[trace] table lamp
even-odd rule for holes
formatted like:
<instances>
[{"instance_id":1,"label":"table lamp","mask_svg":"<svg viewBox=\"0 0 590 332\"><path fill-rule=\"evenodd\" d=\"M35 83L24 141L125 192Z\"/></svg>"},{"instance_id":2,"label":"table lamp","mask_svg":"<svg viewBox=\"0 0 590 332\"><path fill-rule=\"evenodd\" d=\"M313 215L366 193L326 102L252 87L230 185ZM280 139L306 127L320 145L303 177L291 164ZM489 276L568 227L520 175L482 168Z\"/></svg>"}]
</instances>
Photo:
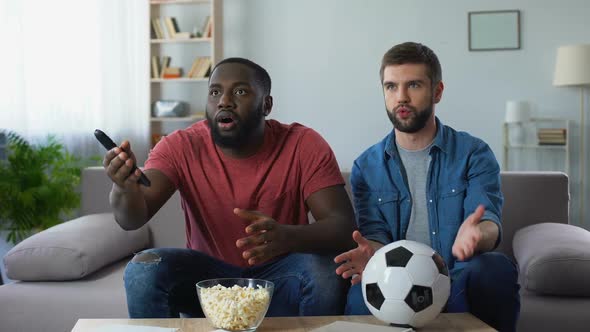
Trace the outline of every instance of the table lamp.
<instances>
[{"instance_id":1,"label":"table lamp","mask_svg":"<svg viewBox=\"0 0 590 332\"><path fill-rule=\"evenodd\" d=\"M584 128L585 124L584 113L584 98L585 86L590 85L590 44L579 44L577 45L560 46L557 50L553 84L555 86L576 86L580 87L580 183L580 223L582 226L584 219L584 194L585 188L584 183L585 169L584 165L585 161L584 150Z\"/></svg>"}]
</instances>

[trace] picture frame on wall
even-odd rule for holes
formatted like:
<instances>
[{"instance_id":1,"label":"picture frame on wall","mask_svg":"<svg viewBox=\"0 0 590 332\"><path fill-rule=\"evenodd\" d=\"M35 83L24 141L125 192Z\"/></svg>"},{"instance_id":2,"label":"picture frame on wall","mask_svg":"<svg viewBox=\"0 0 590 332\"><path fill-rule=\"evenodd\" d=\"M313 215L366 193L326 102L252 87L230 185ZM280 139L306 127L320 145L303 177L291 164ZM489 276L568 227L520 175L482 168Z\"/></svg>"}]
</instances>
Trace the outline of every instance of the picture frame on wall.
<instances>
[{"instance_id":1,"label":"picture frame on wall","mask_svg":"<svg viewBox=\"0 0 590 332\"><path fill-rule=\"evenodd\" d=\"M468 45L469 51L486 51L509 50L517 50L521 48L520 25L520 10L498 10L496 11L476 11L468 12Z\"/></svg>"}]
</instances>

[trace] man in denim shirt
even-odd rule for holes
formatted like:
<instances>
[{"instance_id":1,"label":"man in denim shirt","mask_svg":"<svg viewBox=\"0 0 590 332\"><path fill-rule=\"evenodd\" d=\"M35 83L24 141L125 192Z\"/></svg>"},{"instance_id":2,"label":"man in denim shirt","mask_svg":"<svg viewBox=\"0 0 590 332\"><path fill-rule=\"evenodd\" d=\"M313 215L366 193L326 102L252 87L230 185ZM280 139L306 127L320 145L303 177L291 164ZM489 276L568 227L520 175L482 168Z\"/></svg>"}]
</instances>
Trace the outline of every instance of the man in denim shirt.
<instances>
[{"instance_id":1,"label":"man in denim shirt","mask_svg":"<svg viewBox=\"0 0 590 332\"><path fill-rule=\"evenodd\" d=\"M452 282L451 294L446 307L447 312L470 312L491 326L502 331L511 331L515 329L520 307L516 266L504 255L493 251L501 240L501 212L503 197L500 188L499 166L489 146L483 141L464 132L459 132L441 123L434 113L435 106L441 99L444 88L440 64L434 52L424 45L409 42L394 46L384 55L380 71L387 113L395 129L381 141L364 152L353 164L351 182L359 230L352 235L359 246L336 257L335 262L342 263L335 271L344 278L352 278L346 314L371 314L364 302L360 283L363 269L375 251L386 244L403 239L418 241L430 246L442 255L450 270Z\"/></svg>"}]
</instances>

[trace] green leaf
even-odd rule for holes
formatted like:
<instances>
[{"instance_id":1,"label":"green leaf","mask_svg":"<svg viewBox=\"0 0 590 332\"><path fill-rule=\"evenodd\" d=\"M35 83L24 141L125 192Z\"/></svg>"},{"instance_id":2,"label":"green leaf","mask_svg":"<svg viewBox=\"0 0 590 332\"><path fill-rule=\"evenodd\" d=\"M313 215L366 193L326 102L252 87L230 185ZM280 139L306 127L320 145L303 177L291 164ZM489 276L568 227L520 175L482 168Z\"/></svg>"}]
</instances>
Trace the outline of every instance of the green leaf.
<instances>
[{"instance_id":1,"label":"green leaf","mask_svg":"<svg viewBox=\"0 0 590 332\"><path fill-rule=\"evenodd\" d=\"M62 218L71 214L80 204L80 195L78 187L80 183L81 169L90 161L83 160L69 153L61 143L53 136L48 136L47 140L39 144L32 144L16 133L10 131L0 130L7 138L8 155L7 160L0 162L0 229L8 231L7 240L16 243L36 232L53 226L62 222Z\"/></svg>"}]
</instances>

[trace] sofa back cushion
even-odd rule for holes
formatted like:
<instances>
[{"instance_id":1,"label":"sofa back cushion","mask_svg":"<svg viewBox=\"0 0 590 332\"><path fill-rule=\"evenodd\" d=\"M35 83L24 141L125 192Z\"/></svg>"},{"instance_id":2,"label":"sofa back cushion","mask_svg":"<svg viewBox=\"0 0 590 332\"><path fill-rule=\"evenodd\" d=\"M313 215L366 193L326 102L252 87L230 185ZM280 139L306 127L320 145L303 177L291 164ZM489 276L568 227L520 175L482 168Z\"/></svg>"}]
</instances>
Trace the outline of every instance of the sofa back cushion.
<instances>
[{"instance_id":1,"label":"sofa back cushion","mask_svg":"<svg viewBox=\"0 0 590 332\"><path fill-rule=\"evenodd\" d=\"M504 197L504 203L502 217L503 238L497 250L513 258L512 244L514 235L519 229L530 225L547 222L568 224L569 206L569 188L567 174L559 172L501 172L501 187Z\"/></svg>"},{"instance_id":2,"label":"sofa back cushion","mask_svg":"<svg viewBox=\"0 0 590 332\"><path fill-rule=\"evenodd\" d=\"M184 217L184 209L182 211L180 195L177 191L152 219L149 223L150 228L151 240L153 247L186 247L186 241ZM342 173L345 180L345 189L351 199L352 196L350 190L349 178L351 173L344 171ZM308 216L310 223L316 222L310 212Z\"/></svg>"},{"instance_id":3,"label":"sofa back cushion","mask_svg":"<svg viewBox=\"0 0 590 332\"><path fill-rule=\"evenodd\" d=\"M177 191L171 198L156 214L148 224L150 247L186 247L184 224L184 216L180 201L180 196ZM108 177L103 167L88 167L83 170L81 181L82 196L81 215L87 215L97 213L111 213L112 211L109 202L109 194L112 186L112 182Z\"/></svg>"},{"instance_id":4,"label":"sofa back cushion","mask_svg":"<svg viewBox=\"0 0 590 332\"><path fill-rule=\"evenodd\" d=\"M94 167L88 167L83 169L81 179L81 215L86 215L100 213L112 212L109 202L109 194L112 187L112 182L102 166L96 166Z\"/></svg>"},{"instance_id":5,"label":"sofa back cushion","mask_svg":"<svg viewBox=\"0 0 590 332\"><path fill-rule=\"evenodd\" d=\"M512 244L514 235L519 229L530 225L547 222L567 224L569 215L569 189L568 176L561 172L501 172L501 189L504 196L504 202L502 215L503 240L496 250L503 253L513 258ZM346 182L346 190L352 200L350 184L350 172L342 172Z\"/></svg>"},{"instance_id":6,"label":"sofa back cushion","mask_svg":"<svg viewBox=\"0 0 590 332\"><path fill-rule=\"evenodd\" d=\"M529 225L545 222L568 223L569 199L569 187L567 174L559 172L501 172L501 188L505 198L504 203L502 220L503 230L503 239L497 250L513 258L512 241L516 231ZM178 191L160 210L149 223L152 247L186 247L184 216ZM103 167L92 167L84 170L82 178L82 213L85 214L111 211L108 201L108 196L112 183L105 173ZM350 197L350 171L342 171L343 176L346 183L345 187Z\"/></svg>"}]
</instances>

